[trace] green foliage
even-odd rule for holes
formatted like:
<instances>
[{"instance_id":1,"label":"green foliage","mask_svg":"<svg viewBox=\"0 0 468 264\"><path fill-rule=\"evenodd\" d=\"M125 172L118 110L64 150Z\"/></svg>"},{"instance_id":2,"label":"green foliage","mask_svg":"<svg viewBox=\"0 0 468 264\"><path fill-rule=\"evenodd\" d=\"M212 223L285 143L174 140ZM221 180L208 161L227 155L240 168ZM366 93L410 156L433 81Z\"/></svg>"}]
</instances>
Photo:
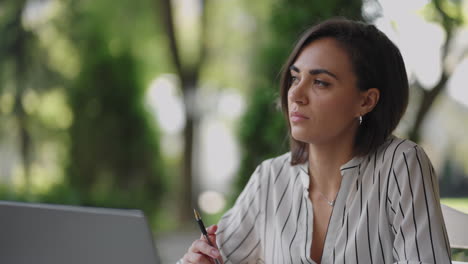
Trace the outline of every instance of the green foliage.
<instances>
[{"instance_id":1,"label":"green foliage","mask_svg":"<svg viewBox=\"0 0 468 264\"><path fill-rule=\"evenodd\" d=\"M452 249L452 261L468 261L468 249Z\"/></svg>"},{"instance_id":2,"label":"green foliage","mask_svg":"<svg viewBox=\"0 0 468 264\"><path fill-rule=\"evenodd\" d=\"M464 213L468 214L468 198L465 192L465 197L453 198L441 198L441 203L460 211L464 212Z\"/></svg>"},{"instance_id":3,"label":"green foliage","mask_svg":"<svg viewBox=\"0 0 468 264\"><path fill-rule=\"evenodd\" d=\"M14 169L20 169L25 182L25 192L29 192L32 178L32 166L34 162L40 159L42 143L48 140L49 135L61 132L48 126L39 119L37 113L40 98L42 94L48 92L51 88L60 84L62 80L60 76L50 68L47 62L47 54L31 24L25 17L27 6L31 1L6 1L0 2L0 58L0 111L2 122L0 129L0 137L7 138L16 138L13 144L16 149L12 151L7 148L7 152L13 152L10 157L18 156L21 167L14 161L10 169L3 170L3 177L7 178L12 177ZM1 147L5 147L5 139Z\"/></svg>"},{"instance_id":4,"label":"green foliage","mask_svg":"<svg viewBox=\"0 0 468 264\"><path fill-rule=\"evenodd\" d=\"M8 185L0 184L0 200L14 201L29 202L37 202L55 204L61 204L76 205L81 204L80 197L79 193L75 189L70 186L63 183L53 185L46 190L42 191L38 191L26 192L20 188L18 189Z\"/></svg>"},{"instance_id":5,"label":"green foliage","mask_svg":"<svg viewBox=\"0 0 468 264\"><path fill-rule=\"evenodd\" d=\"M441 197L466 197L468 193L467 194L468 184L468 180L465 176L463 169L459 164L455 162L452 154L448 154L443 164L441 175L439 179L440 193Z\"/></svg>"},{"instance_id":6,"label":"green foliage","mask_svg":"<svg viewBox=\"0 0 468 264\"><path fill-rule=\"evenodd\" d=\"M82 70L79 76L74 82L70 91L70 104L75 116L70 132L71 146L70 160L68 172L71 186L76 187L82 197L83 204L111 207L137 207L145 210L147 214L152 215L159 202L164 189L163 175L164 175L157 138L156 129L150 125L149 117L143 106L144 89L139 81L138 68L134 59L128 51L124 51L116 55L112 55L98 32L90 32L88 42L83 50L81 58Z\"/></svg>"},{"instance_id":7,"label":"green foliage","mask_svg":"<svg viewBox=\"0 0 468 264\"><path fill-rule=\"evenodd\" d=\"M20 185L0 186L0 199L24 201L142 209L151 217L155 215L166 186L164 178L166 174L159 149L159 134L152 118L145 109L144 98L146 85L163 66L164 54L157 44L161 36L155 17L154 0L135 1L129 0L113 1L109 0L95 1L66 0L54 1L21 1L0 2L0 32L3 36L0 40L0 98L4 101L3 91L9 90L15 108L8 113L21 122L25 143L15 146L14 154L23 150L26 143L39 147L19 154L33 153L32 159L27 159L36 166L51 163L59 163L52 166L63 180L41 189ZM35 4L40 22L27 22L24 17L28 6ZM49 117L58 117L52 112L61 111L66 112L67 124L57 126ZM4 124L0 132L21 134ZM23 160L11 167L18 168L26 167ZM46 124L53 124L41 130L35 127ZM44 105L45 98L56 105ZM43 166L40 173L47 174L48 169ZM41 152L40 147L45 145L49 148ZM36 108L32 107L30 102L35 102ZM50 12L39 12L42 10L54 10Z\"/></svg>"},{"instance_id":8,"label":"green foliage","mask_svg":"<svg viewBox=\"0 0 468 264\"><path fill-rule=\"evenodd\" d=\"M256 166L263 160L280 154L286 151L288 147L287 134L287 130L284 124L284 120L274 104L274 100L277 95L274 91L267 86L259 87L256 90L256 94L250 98L250 105L242 120L239 129L240 140L243 148L243 152L237 185L236 195L242 190Z\"/></svg>"},{"instance_id":9,"label":"green foliage","mask_svg":"<svg viewBox=\"0 0 468 264\"><path fill-rule=\"evenodd\" d=\"M61 78L52 70L48 66L44 48L40 45L38 36L33 30L25 26L22 17L27 1L22 0L20 1L12 1L0 3L1 16L0 17L0 33L2 37L0 40L0 83L5 84L13 84L11 85L0 85L0 95L8 88L13 88L11 93L21 95L26 89L39 90L46 89L59 82Z\"/></svg>"},{"instance_id":10,"label":"green foliage","mask_svg":"<svg viewBox=\"0 0 468 264\"><path fill-rule=\"evenodd\" d=\"M269 34L265 34L261 39L255 60L252 62L255 79L248 95L248 107L244 116L241 121L239 134L241 143L242 159L238 175L234 197L242 190L255 168L261 161L286 152L289 148L287 125L280 110L276 107L279 94L278 76L280 69L293 47L294 42L299 38L300 34L310 26L329 17L342 16L353 19L361 19L361 12L362 0L309 1L299 0L286 1L275 1L270 18L266 27Z\"/></svg>"}]
</instances>

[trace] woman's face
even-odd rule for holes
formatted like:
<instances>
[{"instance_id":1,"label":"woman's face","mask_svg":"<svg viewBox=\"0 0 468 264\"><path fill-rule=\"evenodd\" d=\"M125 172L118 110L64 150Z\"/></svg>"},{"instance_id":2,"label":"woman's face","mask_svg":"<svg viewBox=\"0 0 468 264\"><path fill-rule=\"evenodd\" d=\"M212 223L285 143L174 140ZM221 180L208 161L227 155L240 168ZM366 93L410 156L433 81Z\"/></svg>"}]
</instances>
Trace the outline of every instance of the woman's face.
<instances>
[{"instance_id":1,"label":"woman's face","mask_svg":"<svg viewBox=\"0 0 468 264\"><path fill-rule=\"evenodd\" d=\"M357 84L357 78L352 69L352 65L349 57L345 50L339 46L338 42L332 38L323 38L314 41L303 49L290 68L292 84L288 92L288 106L292 137L299 141L315 144L327 143L344 136L354 136L359 125L358 117L362 114L362 105L366 103L364 92L359 91Z\"/></svg>"}]
</instances>

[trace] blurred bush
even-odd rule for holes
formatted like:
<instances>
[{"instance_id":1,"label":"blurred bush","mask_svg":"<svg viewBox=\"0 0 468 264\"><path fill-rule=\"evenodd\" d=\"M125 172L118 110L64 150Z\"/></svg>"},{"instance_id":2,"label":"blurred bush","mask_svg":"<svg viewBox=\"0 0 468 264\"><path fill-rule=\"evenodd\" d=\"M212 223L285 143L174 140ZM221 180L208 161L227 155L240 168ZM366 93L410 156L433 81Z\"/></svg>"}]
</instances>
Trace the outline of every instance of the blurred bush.
<instances>
[{"instance_id":1,"label":"blurred bush","mask_svg":"<svg viewBox=\"0 0 468 264\"><path fill-rule=\"evenodd\" d=\"M1 164L0 199L9 200L124 208L140 208L152 219L160 208L163 195L167 187L165 166L160 153L158 128L145 106L145 90L149 82L157 74L161 48L153 44L160 34L153 13L153 1L85 1L67 0L0 1L0 98L2 103L1 112L0 147L9 159ZM65 122L57 119L65 113ZM51 94L58 95L47 101ZM6 103L12 101L10 108Z\"/></svg>"}]
</instances>

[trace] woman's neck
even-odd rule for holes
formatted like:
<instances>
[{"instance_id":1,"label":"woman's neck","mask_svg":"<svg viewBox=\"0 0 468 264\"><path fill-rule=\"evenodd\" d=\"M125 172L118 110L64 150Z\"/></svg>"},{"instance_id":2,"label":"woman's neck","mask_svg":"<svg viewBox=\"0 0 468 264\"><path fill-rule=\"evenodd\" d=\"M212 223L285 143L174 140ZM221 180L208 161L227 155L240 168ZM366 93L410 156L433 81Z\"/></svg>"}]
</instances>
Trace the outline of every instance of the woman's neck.
<instances>
[{"instance_id":1,"label":"woman's neck","mask_svg":"<svg viewBox=\"0 0 468 264\"><path fill-rule=\"evenodd\" d=\"M354 157L354 140L351 138L341 138L341 140L334 140L333 143L323 144L309 144L309 171L310 183L315 185L314 188L327 195L332 196L338 192L341 182L341 176L340 167Z\"/></svg>"}]
</instances>

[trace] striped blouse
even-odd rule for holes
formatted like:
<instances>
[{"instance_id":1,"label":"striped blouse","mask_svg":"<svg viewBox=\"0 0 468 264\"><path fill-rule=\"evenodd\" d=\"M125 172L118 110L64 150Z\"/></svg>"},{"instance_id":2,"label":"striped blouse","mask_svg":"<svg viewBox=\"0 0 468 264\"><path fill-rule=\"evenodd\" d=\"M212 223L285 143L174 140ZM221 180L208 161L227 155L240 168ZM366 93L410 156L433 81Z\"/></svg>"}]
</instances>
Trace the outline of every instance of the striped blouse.
<instances>
[{"instance_id":1,"label":"striped blouse","mask_svg":"<svg viewBox=\"0 0 468 264\"><path fill-rule=\"evenodd\" d=\"M437 179L430 161L422 148L410 141L391 136L375 153L362 157L356 157L341 166L342 181L330 219L325 240L321 263L451 263L450 248L440 205ZM218 222L217 243L225 263L315 263L311 258L313 223L313 205L309 197L308 189L309 185L308 162L294 166L290 165L290 152L281 156L262 162L255 171L234 205Z\"/></svg>"}]
</instances>

